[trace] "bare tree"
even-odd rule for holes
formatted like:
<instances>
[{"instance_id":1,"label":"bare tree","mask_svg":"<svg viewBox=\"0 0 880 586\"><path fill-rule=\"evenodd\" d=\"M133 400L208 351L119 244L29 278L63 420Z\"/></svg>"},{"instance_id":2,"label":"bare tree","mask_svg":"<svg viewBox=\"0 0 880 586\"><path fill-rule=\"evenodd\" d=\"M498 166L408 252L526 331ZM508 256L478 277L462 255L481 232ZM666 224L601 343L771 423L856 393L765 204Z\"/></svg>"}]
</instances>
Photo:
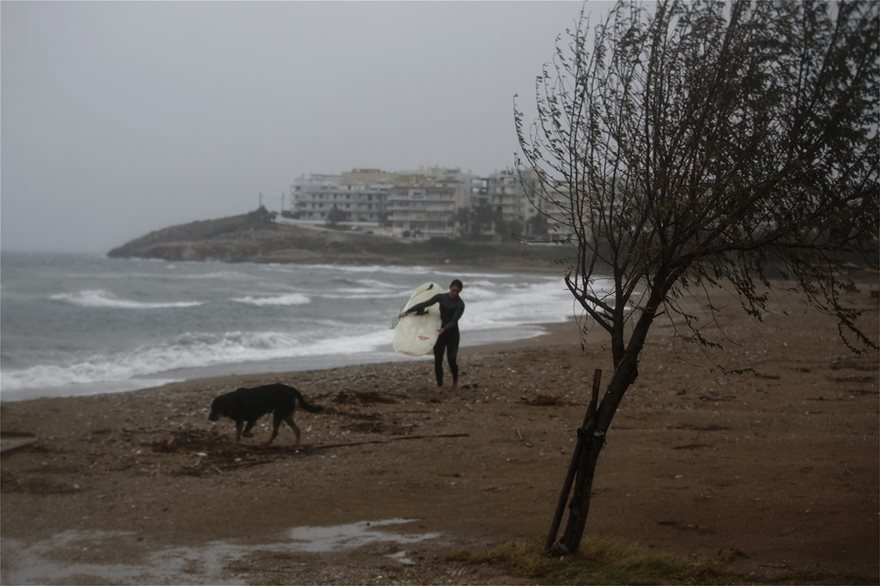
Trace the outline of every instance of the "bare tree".
<instances>
[{"instance_id":1,"label":"bare tree","mask_svg":"<svg viewBox=\"0 0 880 586\"><path fill-rule=\"evenodd\" d=\"M327 225L331 227L337 227L339 223L347 220L349 215L341 210L334 204L332 208L327 215Z\"/></svg>"},{"instance_id":2,"label":"bare tree","mask_svg":"<svg viewBox=\"0 0 880 586\"><path fill-rule=\"evenodd\" d=\"M871 1L773 0L662 0L653 4L621 0L592 32L583 9L575 26L557 39L557 53L536 80L537 108L531 125L517 104L514 119L522 152L516 167L538 174L538 187L529 193L536 208L571 231L578 249L565 274L565 283L590 320L609 334L613 372L601 398L593 407L577 475L584 489L581 503L573 500L568 527L556 551L576 552L586 523L590 486L604 437L628 388L637 379L639 356L655 318L664 313L684 317L686 338L708 344L696 319L678 304L684 294L697 295L711 308L712 285L731 286L748 312L759 318L776 277L795 283L813 305L836 316L843 339L856 352L877 345L858 325L858 311L845 306L839 294L848 280L835 269L843 255L868 251L875 264L878 222L878 49L880 4ZM614 279L610 293L592 286L597 275Z\"/></svg>"}]
</instances>

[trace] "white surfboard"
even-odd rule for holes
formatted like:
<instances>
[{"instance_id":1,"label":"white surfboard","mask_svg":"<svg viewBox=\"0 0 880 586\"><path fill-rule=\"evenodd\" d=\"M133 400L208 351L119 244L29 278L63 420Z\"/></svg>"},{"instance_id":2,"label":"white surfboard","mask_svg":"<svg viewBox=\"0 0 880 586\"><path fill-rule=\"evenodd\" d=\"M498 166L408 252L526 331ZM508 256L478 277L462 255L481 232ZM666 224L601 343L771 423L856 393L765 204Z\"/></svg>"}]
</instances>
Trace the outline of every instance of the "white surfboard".
<instances>
[{"instance_id":1,"label":"white surfboard","mask_svg":"<svg viewBox=\"0 0 880 586\"><path fill-rule=\"evenodd\" d=\"M425 355L431 352L438 336L438 331L442 324L438 303L427 308L423 314L412 313L400 319L394 327L393 347L397 351L404 354L415 356ZM444 292L440 285L430 282L421 285L414 291L404 306L401 312L436 295Z\"/></svg>"}]
</instances>

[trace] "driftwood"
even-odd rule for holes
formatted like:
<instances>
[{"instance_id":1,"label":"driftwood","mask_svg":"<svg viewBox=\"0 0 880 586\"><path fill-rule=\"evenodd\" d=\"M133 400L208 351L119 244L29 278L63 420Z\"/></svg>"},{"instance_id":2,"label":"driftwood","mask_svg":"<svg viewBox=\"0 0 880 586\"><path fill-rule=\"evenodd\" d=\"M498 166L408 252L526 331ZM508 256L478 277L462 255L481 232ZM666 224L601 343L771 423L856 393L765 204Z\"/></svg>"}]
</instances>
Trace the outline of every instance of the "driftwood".
<instances>
[{"instance_id":1,"label":"driftwood","mask_svg":"<svg viewBox=\"0 0 880 586\"><path fill-rule=\"evenodd\" d=\"M396 441L469 437L469 433L453 433L449 434L396 436L392 438L298 447L266 446L237 446L231 451L220 451L208 450L199 454L199 460L193 465L183 466L173 473L180 475L202 476L207 473L220 473L230 470L253 467L268 464L281 457L293 455L306 455L330 449L389 443ZM154 450L167 452L181 449L182 445L177 445L171 440L154 444ZM191 451L195 447L190 443L184 449ZM191 439L188 434L185 439ZM213 438L215 442L219 438Z\"/></svg>"},{"instance_id":2,"label":"driftwood","mask_svg":"<svg viewBox=\"0 0 880 586\"><path fill-rule=\"evenodd\" d=\"M338 448L359 446L362 445L383 444L398 441L425 439L431 439L454 438L469 437L469 433L453 433L449 434L423 435L414 435L400 436L384 439L371 440L311 446L296 449L296 451L306 453Z\"/></svg>"},{"instance_id":3,"label":"driftwood","mask_svg":"<svg viewBox=\"0 0 880 586\"><path fill-rule=\"evenodd\" d=\"M518 428L515 430L518 438L526 447L532 448L533 444L529 441L527 439Z\"/></svg>"},{"instance_id":4,"label":"driftwood","mask_svg":"<svg viewBox=\"0 0 880 586\"><path fill-rule=\"evenodd\" d=\"M4 453L13 451L37 442L37 437L32 434L26 433L12 433L2 432L0 435L0 452Z\"/></svg>"}]
</instances>

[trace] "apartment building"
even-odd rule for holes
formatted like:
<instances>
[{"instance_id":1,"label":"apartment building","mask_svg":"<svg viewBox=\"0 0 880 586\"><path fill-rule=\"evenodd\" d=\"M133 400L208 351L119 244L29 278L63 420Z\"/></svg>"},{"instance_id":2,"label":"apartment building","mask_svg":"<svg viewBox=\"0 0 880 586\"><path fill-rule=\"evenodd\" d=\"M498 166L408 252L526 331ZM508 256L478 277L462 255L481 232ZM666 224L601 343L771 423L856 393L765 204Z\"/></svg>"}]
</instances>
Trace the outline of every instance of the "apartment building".
<instances>
[{"instance_id":1,"label":"apartment building","mask_svg":"<svg viewBox=\"0 0 880 586\"><path fill-rule=\"evenodd\" d=\"M295 180L291 188L291 211L294 218L306 222L319 224L336 223L374 228L379 227L385 220L385 200L390 189L394 184L394 175L377 169L355 169L351 171L339 174L314 174L304 175Z\"/></svg>"},{"instance_id":2,"label":"apartment building","mask_svg":"<svg viewBox=\"0 0 880 586\"><path fill-rule=\"evenodd\" d=\"M378 169L358 169L338 174L310 174L299 177L291 187L291 213L298 221L317 224L337 224L386 232L399 237L425 239L433 237L457 237L455 215L457 210L469 204L467 189L463 186L470 181L460 170L437 167L429 167L413 171L389 173Z\"/></svg>"},{"instance_id":3,"label":"apartment building","mask_svg":"<svg viewBox=\"0 0 880 586\"><path fill-rule=\"evenodd\" d=\"M471 176L457 168L429 167L418 171L398 173L396 186L392 189L387 202L387 224L393 236L421 239L436 237L457 238L461 233L457 220L457 211L470 205L469 190Z\"/></svg>"},{"instance_id":4,"label":"apartment building","mask_svg":"<svg viewBox=\"0 0 880 586\"><path fill-rule=\"evenodd\" d=\"M399 185L391 189L387 202L387 220L392 235L407 238L426 239L434 237L454 238L458 236L455 216L457 208L456 201L458 188L447 184L423 184L414 186Z\"/></svg>"},{"instance_id":5,"label":"apartment building","mask_svg":"<svg viewBox=\"0 0 880 586\"><path fill-rule=\"evenodd\" d=\"M298 221L319 224L338 224L384 232L397 237L421 239L436 237L454 238L465 237L497 238L502 231L515 231L518 235L531 236L543 231L544 227L533 221L540 214L529 201L516 171L508 169L483 177L478 177L455 168L427 167L416 171L386 172L379 169L356 169L338 174L312 174L300 176L291 187L291 212Z\"/></svg>"},{"instance_id":6,"label":"apartment building","mask_svg":"<svg viewBox=\"0 0 880 586\"><path fill-rule=\"evenodd\" d=\"M519 173L511 168L482 177L475 177L471 180L469 225L465 229L469 236L476 238L498 238L503 233L514 233L519 236L530 236L535 232L532 221L539 213L528 199L522 183L533 181L532 174L528 172Z\"/></svg>"},{"instance_id":7,"label":"apartment building","mask_svg":"<svg viewBox=\"0 0 880 586\"><path fill-rule=\"evenodd\" d=\"M528 204L516 173L511 170L504 170L489 176L489 183L488 202L490 206L496 213L500 221L506 224L517 222L521 223L525 221Z\"/></svg>"}]
</instances>

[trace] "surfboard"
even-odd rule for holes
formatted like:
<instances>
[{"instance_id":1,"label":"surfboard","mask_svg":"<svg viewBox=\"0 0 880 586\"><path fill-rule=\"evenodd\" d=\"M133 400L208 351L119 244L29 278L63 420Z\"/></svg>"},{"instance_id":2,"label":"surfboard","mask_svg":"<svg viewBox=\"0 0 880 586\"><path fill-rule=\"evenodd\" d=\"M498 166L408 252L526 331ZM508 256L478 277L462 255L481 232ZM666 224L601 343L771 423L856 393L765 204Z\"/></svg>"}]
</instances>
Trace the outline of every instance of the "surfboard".
<instances>
[{"instance_id":1,"label":"surfboard","mask_svg":"<svg viewBox=\"0 0 880 586\"><path fill-rule=\"evenodd\" d=\"M421 356L431 352L438 336L438 331L441 326L441 318L438 304L434 304L426 309L424 314L412 313L400 319L394 326L393 346L396 351L410 356ZM417 287L401 310L401 312L436 295L445 292L439 284L428 282Z\"/></svg>"}]
</instances>

